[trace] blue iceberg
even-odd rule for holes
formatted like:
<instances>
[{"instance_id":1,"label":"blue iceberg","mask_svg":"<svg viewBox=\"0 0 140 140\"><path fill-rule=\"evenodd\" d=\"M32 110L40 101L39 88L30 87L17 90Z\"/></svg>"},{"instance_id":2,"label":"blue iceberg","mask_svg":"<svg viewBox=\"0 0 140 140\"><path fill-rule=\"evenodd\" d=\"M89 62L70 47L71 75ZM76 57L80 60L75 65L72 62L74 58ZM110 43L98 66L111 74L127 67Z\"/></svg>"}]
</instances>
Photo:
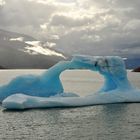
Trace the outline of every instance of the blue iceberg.
<instances>
[{"instance_id":1,"label":"blue iceberg","mask_svg":"<svg viewBox=\"0 0 140 140\"><path fill-rule=\"evenodd\" d=\"M117 56L95 56L75 55L71 61L62 61L58 63L52 67L47 71L40 76L30 75L24 76L20 76L14 79L6 85L0 87L0 100L4 108L11 109L16 109L37 108L60 107L70 107L83 106L101 104L111 103L134 102L140 102L140 90L132 86L127 77L127 73L125 67L124 62L122 58ZM59 77L61 73L68 69L88 69L92 71L97 71L104 76L105 80L103 87L99 91L95 93L90 94L84 97L80 97L74 93L65 93L62 83Z\"/></svg>"}]
</instances>

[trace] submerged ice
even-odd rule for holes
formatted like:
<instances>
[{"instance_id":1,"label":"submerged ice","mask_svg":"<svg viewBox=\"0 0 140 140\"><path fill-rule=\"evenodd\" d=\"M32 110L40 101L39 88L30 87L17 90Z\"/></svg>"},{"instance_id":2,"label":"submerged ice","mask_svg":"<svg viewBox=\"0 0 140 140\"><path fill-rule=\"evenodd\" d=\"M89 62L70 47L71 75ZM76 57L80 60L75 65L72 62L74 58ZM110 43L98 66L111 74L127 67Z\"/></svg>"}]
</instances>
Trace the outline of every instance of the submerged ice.
<instances>
[{"instance_id":1,"label":"submerged ice","mask_svg":"<svg viewBox=\"0 0 140 140\"><path fill-rule=\"evenodd\" d=\"M62 61L58 63L52 67L47 71L40 76L30 75L23 76L17 77L10 82L6 85L0 87L0 101L2 102L2 106L9 109L23 109L28 108L49 107L53 107L84 106L89 105L109 103L126 102L140 102L140 90L132 86L127 77L127 73L125 67L123 59L117 56L90 56L78 55L73 57L71 61ZM97 71L104 76L105 80L103 87L96 93L92 93L84 97L78 97L78 95L74 93L65 93L62 83L59 77L62 72L68 69L88 69L92 71Z\"/></svg>"}]
</instances>

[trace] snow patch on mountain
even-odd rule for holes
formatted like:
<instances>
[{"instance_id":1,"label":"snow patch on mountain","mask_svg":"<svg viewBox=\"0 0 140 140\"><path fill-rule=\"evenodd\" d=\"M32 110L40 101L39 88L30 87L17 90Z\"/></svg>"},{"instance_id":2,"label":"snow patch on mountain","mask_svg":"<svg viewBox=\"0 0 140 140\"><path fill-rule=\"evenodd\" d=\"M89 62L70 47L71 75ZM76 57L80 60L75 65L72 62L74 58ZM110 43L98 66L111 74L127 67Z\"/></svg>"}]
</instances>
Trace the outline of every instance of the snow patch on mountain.
<instances>
[{"instance_id":1,"label":"snow patch on mountain","mask_svg":"<svg viewBox=\"0 0 140 140\"><path fill-rule=\"evenodd\" d=\"M24 52L26 52L33 55L41 54L51 56L56 55L54 56L59 56L63 58L64 58L66 57L62 54L53 50L46 48L48 47L43 47L40 42L41 41L26 41L25 43L28 45L24 48Z\"/></svg>"},{"instance_id":2,"label":"snow patch on mountain","mask_svg":"<svg viewBox=\"0 0 140 140\"><path fill-rule=\"evenodd\" d=\"M25 37L19 37L17 38L10 38L9 41L19 41L23 42L24 38Z\"/></svg>"}]
</instances>

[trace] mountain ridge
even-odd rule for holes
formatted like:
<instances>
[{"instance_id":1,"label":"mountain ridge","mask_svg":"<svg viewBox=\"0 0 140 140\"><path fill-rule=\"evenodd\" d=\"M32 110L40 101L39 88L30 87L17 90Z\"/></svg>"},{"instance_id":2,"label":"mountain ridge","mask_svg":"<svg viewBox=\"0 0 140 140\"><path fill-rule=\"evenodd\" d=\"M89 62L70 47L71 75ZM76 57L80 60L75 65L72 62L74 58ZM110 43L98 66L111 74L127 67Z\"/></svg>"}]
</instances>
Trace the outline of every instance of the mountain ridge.
<instances>
[{"instance_id":1,"label":"mountain ridge","mask_svg":"<svg viewBox=\"0 0 140 140\"><path fill-rule=\"evenodd\" d=\"M0 29L0 66L4 68L8 68L10 69L15 68L13 69L24 68L48 68L55 64L56 63L61 60L64 60L65 58L64 54L61 54L61 53L46 46L42 46L41 44L42 43L34 45L27 42L29 41L32 42L34 42L38 40L30 36L13 32L2 30L4 29ZM41 46L38 46L39 45Z\"/></svg>"}]
</instances>

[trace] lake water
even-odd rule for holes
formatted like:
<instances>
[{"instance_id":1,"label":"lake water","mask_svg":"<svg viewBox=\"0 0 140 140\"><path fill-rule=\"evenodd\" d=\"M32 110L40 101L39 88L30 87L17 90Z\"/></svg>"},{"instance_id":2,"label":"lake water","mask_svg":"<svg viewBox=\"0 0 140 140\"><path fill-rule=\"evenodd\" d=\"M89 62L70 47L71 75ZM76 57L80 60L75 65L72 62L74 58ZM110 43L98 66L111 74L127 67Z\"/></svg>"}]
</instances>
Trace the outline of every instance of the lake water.
<instances>
[{"instance_id":1,"label":"lake water","mask_svg":"<svg viewBox=\"0 0 140 140\"><path fill-rule=\"evenodd\" d=\"M114 104L91 106L87 107L69 108L38 109L21 111L7 111L0 107L0 140L61 140L131 140L140 139L140 103L132 103L130 104ZM103 84L103 77L98 74L99 73L95 73L88 71L82 71L76 70L78 71L68 71L64 72L61 76L65 90L65 91L70 92L74 92L79 94L82 96L97 91L99 87ZM0 71L0 85L5 84L13 78L18 75L25 74L40 74L45 70L11 70L9 71ZM128 76L131 82L136 86L140 88L140 73L136 73L128 72Z\"/></svg>"}]
</instances>

